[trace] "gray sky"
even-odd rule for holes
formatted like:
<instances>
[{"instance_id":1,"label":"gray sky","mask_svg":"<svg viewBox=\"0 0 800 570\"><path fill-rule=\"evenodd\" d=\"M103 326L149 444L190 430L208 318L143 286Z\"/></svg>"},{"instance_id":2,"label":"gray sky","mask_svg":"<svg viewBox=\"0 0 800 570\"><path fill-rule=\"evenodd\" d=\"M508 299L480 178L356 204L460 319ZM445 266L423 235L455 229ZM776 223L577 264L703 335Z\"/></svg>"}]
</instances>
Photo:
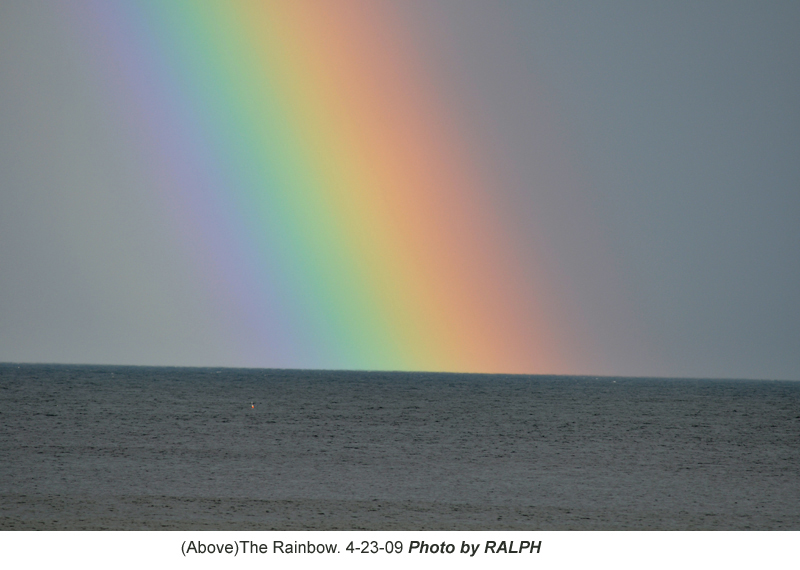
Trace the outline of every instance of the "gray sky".
<instances>
[{"instance_id":1,"label":"gray sky","mask_svg":"<svg viewBox=\"0 0 800 570\"><path fill-rule=\"evenodd\" d=\"M519 211L520 236L528 222L537 224L559 284L568 289L597 353L581 363L581 372L612 374L800 379L800 33L800 4L793 2L559 2L479 3L457 2L418 3L398 10L412 34L438 49L427 54L445 93L459 94L454 104L474 118L474 133ZM53 5L5 2L0 11L0 361L223 365L252 364L240 338L218 330L227 313L171 238L169 209L155 210L132 159L121 150L102 145L114 135L93 86L92 67L81 52L81 37Z\"/></svg>"},{"instance_id":2,"label":"gray sky","mask_svg":"<svg viewBox=\"0 0 800 570\"><path fill-rule=\"evenodd\" d=\"M604 347L611 360L666 375L800 378L800 56L800 5L789 2L527 2L477 5L454 2L426 7L429 34L438 33L455 83L474 98L474 110L483 113L519 181L519 192L529 194L531 214L543 210L536 223L545 225L557 258L597 331L607 329ZM633 305L636 330L624 330L618 314ZM541 184L543 170L553 170L550 182Z\"/></svg>"}]
</instances>

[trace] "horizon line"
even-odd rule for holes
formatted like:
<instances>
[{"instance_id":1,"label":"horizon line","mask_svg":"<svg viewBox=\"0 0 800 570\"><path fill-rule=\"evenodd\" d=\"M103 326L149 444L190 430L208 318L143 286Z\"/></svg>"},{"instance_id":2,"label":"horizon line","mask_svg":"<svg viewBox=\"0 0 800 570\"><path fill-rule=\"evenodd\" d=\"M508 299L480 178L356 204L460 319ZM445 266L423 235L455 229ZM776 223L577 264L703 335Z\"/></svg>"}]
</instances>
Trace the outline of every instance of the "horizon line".
<instances>
[{"instance_id":1,"label":"horizon line","mask_svg":"<svg viewBox=\"0 0 800 570\"><path fill-rule=\"evenodd\" d=\"M520 377L548 377L594 379L622 379L645 380L649 379L668 380L709 380L732 381L765 381L798 382L800 378L744 378L704 376L664 376L644 375L640 376L624 375L594 374L525 373L435 371L415 370L351 369L295 368L285 368L250 366L181 365L133 364L87 363L33 362L20 362L0 361L0 367L13 366L53 366L76 367L161 368L238 370L296 372L309 372L328 373L335 372L375 374L423 374Z\"/></svg>"}]
</instances>

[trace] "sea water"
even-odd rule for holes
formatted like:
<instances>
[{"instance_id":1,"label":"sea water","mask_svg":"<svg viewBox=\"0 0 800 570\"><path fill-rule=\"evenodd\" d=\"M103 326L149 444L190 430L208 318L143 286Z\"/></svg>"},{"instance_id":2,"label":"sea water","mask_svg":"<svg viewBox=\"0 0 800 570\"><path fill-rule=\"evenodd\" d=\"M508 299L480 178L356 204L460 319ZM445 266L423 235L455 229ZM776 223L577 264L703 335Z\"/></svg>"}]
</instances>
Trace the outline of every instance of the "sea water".
<instances>
[{"instance_id":1,"label":"sea water","mask_svg":"<svg viewBox=\"0 0 800 570\"><path fill-rule=\"evenodd\" d=\"M800 382L773 381L496 375L2 364L0 368L0 529L605 529L800 529Z\"/></svg>"}]
</instances>

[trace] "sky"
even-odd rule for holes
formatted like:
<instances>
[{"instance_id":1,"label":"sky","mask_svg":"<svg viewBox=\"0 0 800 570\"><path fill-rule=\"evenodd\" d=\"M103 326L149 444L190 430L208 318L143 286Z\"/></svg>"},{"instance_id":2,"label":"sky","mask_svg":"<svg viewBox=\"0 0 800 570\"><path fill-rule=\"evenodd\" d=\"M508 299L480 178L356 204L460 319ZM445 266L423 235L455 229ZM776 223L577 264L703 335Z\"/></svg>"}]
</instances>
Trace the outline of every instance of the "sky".
<instances>
[{"instance_id":1,"label":"sky","mask_svg":"<svg viewBox=\"0 0 800 570\"><path fill-rule=\"evenodd\" d=\"M74 363L734 378L800 379L800 24L800 5L793 2L327 2L71 2L2 2L0 9L0 361Z\"/></svg>"}]
</instances>

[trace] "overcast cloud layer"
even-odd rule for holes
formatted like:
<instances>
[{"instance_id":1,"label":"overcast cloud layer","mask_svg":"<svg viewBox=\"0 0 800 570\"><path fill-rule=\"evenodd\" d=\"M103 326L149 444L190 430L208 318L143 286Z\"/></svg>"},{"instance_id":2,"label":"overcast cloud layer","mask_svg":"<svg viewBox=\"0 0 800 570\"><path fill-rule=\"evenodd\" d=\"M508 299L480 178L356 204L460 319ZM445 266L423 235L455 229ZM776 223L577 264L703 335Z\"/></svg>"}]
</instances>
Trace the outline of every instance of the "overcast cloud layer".
<instances>
[{"instance_id":1,"label":"overcast cloud layer","mask_svg":"<svg viewBox=\"0 0 800 570\"><path fill-rule=\"evenodd\" d=\"M793 2L662 2L490 3L428 2L397 9L411 32L439 49L430 55L432 67L446 71L440 78L443 92L462 94L453 104L474 115L477 134L495 155L493 163L546 239L546 251L568 285L603 356L602 374L800 379L800 33L800 4ZM213 308L180 251L170 245L169 214L152 209L152 200L117 150L96 147L107 135L73 31L47 3L4 2L0 9L0 361L202 365L237 365L236 350L213 329L224 317L224 307Z\"/></svg>"}]
</instances>

